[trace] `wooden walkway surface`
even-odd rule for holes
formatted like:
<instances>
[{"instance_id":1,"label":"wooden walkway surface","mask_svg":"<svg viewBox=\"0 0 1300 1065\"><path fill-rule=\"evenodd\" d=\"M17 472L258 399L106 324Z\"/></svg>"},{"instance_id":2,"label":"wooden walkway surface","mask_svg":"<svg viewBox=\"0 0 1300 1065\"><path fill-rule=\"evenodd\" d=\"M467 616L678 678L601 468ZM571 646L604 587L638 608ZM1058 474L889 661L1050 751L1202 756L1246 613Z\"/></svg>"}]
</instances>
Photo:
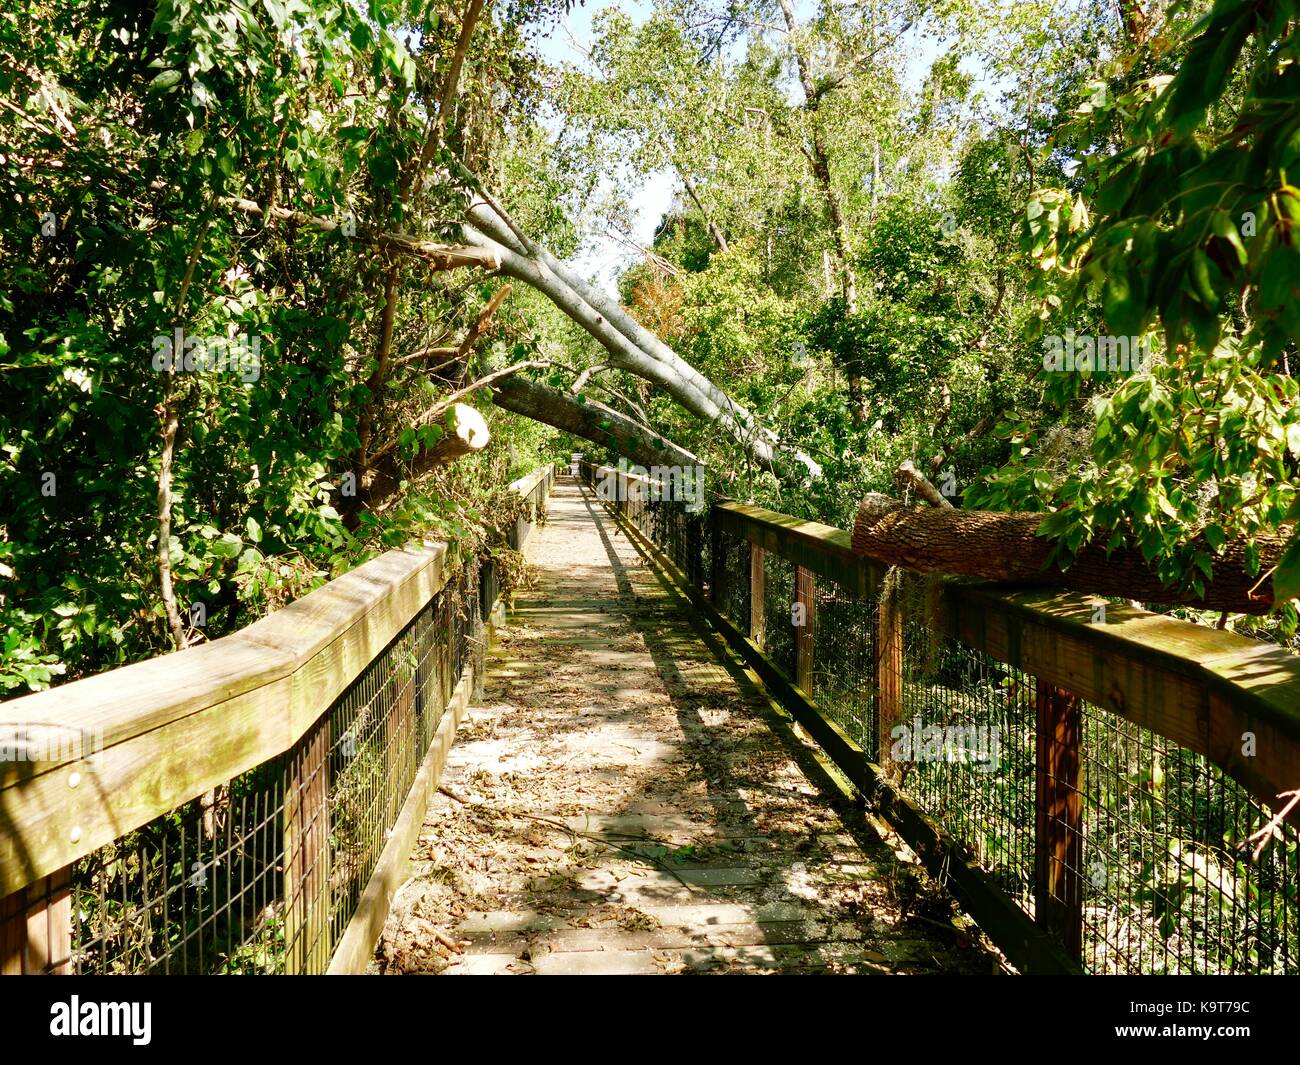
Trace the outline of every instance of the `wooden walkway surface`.
<instances>
[{"instance_id":1,"label":"wooden walkway surface","mask_svg":"<svg viewBox=\"0 0 1300 1065\"><path fill-rule=\"evenodd\" d=\"M562 480L550 502L549 519L529 545L535 585L518 595L507 629L490 655L485 698L463 724L411 860L410 877L395 897L372 971L524 974L820 971L893 973L998 971L998 960L950 907L834 787L811 754L719 640L646 562L588 491Z\"/></svg>"}]
</instances>

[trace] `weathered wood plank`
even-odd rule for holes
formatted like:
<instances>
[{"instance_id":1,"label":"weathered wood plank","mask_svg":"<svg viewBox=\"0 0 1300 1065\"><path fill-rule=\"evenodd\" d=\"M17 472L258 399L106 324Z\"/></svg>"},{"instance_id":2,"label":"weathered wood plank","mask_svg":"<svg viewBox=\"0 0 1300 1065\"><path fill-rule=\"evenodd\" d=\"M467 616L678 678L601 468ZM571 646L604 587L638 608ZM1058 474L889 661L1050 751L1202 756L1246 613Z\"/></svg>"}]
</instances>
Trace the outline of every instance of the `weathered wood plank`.
<instances>
[{"instance_id":1,"label":"weathered wood plank","mask_svg":"<svg viewBox=\"0 0 1300 1065\"><path fill-rule=\"evenodd\" d=\"M329 774L330 723L325 720L298 743L290 757L283 816L286 972L290 974L317 974L323 972L328 962L330 947L331 896Z\"/></svg>"},{"instance_id":2,"label":"weathered wood plank","mask_svg":"<svg viewBox=\"0 0 1300 1065\"><path fill-rule=\"evenodd\" d=\"M1081 959L1083 926L1082 823L1082 760L1080 754L1082 723L1079 699L1065 690L1039 682L1036 687L1035 830L1035 901L1036 921L1061 941L1068 954L1076 960Z\"/></svg>"},{"instance_id":3,"label":"weathered wood plank","mask_svg":"<svg viewBox=\"0 0 1300 1065\"><path fill-rule=\"evenodd\" d=\"M0 719L8 723L47 722L94 738L104 748L77 759L9 763L0 793L0 896L73 862L78 858L289 749L347 687L447 582L444 544L386 553L261 621L226 638L0 705Z\"/></svg>"},{"instance_id":4,"label":"weathered wood plank","mask_svg":"<svg viewBox=\"0 0 1300 1065\"><path fill-rule=\"evenodd\" d=\"M892 780L897 778L898 769L891 756L892 731L903 719L903 613L899 595L895 586L880 597L875 618L873 637L876 714L878 734L878 761Z\"/></svg>"},{"instance_id":5,"label":"weathered wood plank","mask_svg":"<svg viewBox=\"0 0 1300 1065\"><path fill-rule=\"evenodd\" d=\"M64 868L0 899L0 975L61 974L71 973L72 933L71 890L71 869Z\"/></svg>"}]
</instances>

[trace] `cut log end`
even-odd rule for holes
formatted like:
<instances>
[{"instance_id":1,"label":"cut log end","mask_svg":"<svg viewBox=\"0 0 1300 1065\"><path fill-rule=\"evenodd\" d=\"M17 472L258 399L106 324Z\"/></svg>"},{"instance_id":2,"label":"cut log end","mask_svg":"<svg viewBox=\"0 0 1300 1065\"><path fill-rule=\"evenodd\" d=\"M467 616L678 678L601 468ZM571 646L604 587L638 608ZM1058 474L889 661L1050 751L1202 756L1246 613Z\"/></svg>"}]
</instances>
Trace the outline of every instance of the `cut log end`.
<instances>
[{"instance_id":1,"label":"cut log end","mask_svg":"<svg viewBox=\"0 0 1300 1065\"><path fill-rule=\"evenodd\" d=\"M478 410L468 404L456 403L447 413L442 423L445 435L430 449L428 465L433 466L444 464L484 448L490 440L490 432L483 416Z\"/></svg>"}]
</instances>

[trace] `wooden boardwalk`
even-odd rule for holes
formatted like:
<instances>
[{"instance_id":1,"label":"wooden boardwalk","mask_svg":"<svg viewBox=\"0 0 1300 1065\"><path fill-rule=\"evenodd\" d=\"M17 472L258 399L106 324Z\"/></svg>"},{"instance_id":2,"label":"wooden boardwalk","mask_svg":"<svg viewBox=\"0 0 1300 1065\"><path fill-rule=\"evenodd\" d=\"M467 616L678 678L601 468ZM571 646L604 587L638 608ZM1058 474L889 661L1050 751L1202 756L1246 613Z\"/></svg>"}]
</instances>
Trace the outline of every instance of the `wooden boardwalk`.
<instances>
[{"instance_id":1,"label":"wooden boardwalk","mask_svg":"<svg viewBox=\"0 0 1300 1065\"><path fill-rule=\"evenodd\" d=\"M898 973L999 971L997 958L921 877L847 800L729 652L652 569L595 500L572 483L561 483L550 503L549 521L528 547L536 584L518 595L507 629L490 655L485 698L463 724L411 859L410 877L396 895L372 971L521 974L812 971Z\"/></svg>"}]
</instances>

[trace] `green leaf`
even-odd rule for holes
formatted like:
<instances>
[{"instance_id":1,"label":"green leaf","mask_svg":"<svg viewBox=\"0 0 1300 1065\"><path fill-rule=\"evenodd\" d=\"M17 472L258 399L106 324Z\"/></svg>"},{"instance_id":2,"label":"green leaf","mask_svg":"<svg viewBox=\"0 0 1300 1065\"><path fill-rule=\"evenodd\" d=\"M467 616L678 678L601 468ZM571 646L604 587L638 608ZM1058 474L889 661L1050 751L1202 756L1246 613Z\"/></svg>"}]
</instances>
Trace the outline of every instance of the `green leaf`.
<instances>
[{"instance_id":1,"label":"green leaf","mask_svg":"<svg viewBox=\"0 0 1300 1065\"><path fill-rule=\"evenodd\" d=\"M183 76L180 70L169 69L161 72L150 81L147 87L147 91L153 93L163 93L173 91L181 81Z\"/></svg>"},{"instance_id":2,"label":"green leaf","mask_svg":"<svg viewBox=\"0 0 1300 1065\"><path fill-rule=\"evenodd\" d=\"M231 559L237 557L243 548L243 543L241 538L231 533L224 533L221 537L210 544L210 549L215 556L225 559Z\"/></svg>"},{"instance_id":3,"label":"green leaf","mask_svg":"<svg viewBox=\"0 0 1300 1065\"><path fill-rule=\"evenodd\" d=\"M1273 576L1273 595L1275 604L1280 604L1289 600L1300 598L1300 534L1296 534L1289 543L1280 560Z\"/></svg>"}]
</instances>

